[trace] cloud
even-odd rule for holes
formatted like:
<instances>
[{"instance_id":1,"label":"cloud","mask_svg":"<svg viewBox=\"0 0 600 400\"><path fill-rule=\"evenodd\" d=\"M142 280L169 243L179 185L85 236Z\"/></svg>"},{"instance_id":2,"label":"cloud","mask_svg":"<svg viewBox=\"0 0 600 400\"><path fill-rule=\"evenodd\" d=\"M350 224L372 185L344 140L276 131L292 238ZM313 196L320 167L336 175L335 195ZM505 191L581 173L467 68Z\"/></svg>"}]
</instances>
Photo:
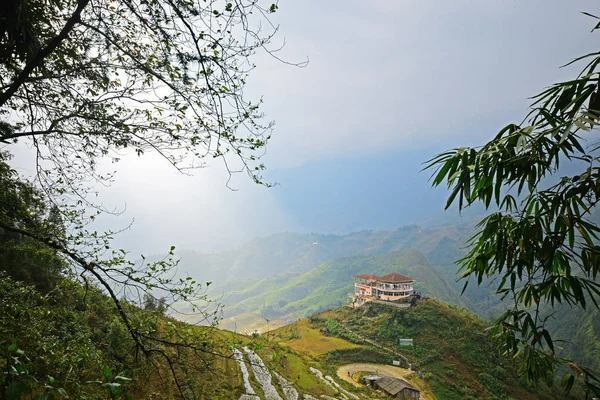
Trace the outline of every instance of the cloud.
<instances>
[{"instance_id":1,"label":"cloud","mask_svg":"<svg viewBox=\"0 0 600 400\"><path fill-rule=\"evenodd\" d=\"M282 231L295 226L293 221L288 220L268 189L254 184L240 175L233 178L231 185L235 191L226 186L228 177L221 165L215 165L193 171L191 175L184 175L167 166L165 161L155 154L149 154L142 157L128 157L119 163L117 179L111 187L103 190L102 198L107 207L121 209L125 206L126 212L115 218L105 217L102 223L105 228L126 227L132 219L136 219L131 228L117 236L116 243L137 253L152 254L163 252L173 245L180 249L200 249L211 251L230 248L239 245L254 235L265 235L275 231Z\"/></svg>"},{"instance_id":2,"label":"cloud","mask_svg":"<svg viewBox=\"0 0 600 400\"><path fill-rule=\"evenodd\" d=\"M311 62L307 68L298 70L262 57L251 81L254 93L264 93L267 113L277 121L277 130L268 158L274 166L288 167L323 158L374 153L392 148L400 150L426 146L443 141L451 145L483 136L479 129L464 130L477 120L484 129L488 120L492 129L500 121L521 118L525 113L529 97L556 80L567 77L569 72L557 68L576 56L594 48L595 36L588 33L594 22L579 13L578 9L592 9L593 2L528 1L467 1L440 2L416 1L394 1L327 3L313 1L282 3L277 16L288 44L282 56L297 61L308 54Z\"/></svg>"},{"instance_id":3,"label":"cloud","mask_svg":"<svg viewBox=\"0 0 600 400\"><path fill-rule=\"evenodd\" d=\"M273 18L280 26L279 40L286 39L288 45L277 55L289 61L303 61L308 55L311 64L302 69L283 64L263 53L256 58L257 67L249 78L248 94L255 98L264 95L267 118L276 120L276 130L264 161L271 170L300 167L326 160L374 160L374 155L416 151L432 154L445 148L484 143L504 124L524 117L531 96L553 82L573 75L573 69L558 69L560 65L595 48L597 35L588 33L595 22L580 14L579 10L593 11L598 7L593 1L503 0L476 1L390 0L330 2L282 0ZM117 239L118 245L148 254L162 251L172 244L182 248L212 250L230 246L257 235L295 229L305 221L294 221L291 203L281 204L277 187L269 190L255 186L239 175L233 183L240 191L232 192L225 185L227 177L219 163L195 172L193 177L177 174L163 159L149 154L141 158L127 157L115 167L119 170L115 184L102 192L102 199L108 205L128 207L123 217L102 221L105 227L126 226L135 216L135 225ZM303 187L289 189L297 202L303 202L302 196L320 196L335 209L336 192L324 185L315 193L309 180L304 180ZM353 181L342 167L338 175L330 174L332 180Z\"/></svg>"}]
</instances>

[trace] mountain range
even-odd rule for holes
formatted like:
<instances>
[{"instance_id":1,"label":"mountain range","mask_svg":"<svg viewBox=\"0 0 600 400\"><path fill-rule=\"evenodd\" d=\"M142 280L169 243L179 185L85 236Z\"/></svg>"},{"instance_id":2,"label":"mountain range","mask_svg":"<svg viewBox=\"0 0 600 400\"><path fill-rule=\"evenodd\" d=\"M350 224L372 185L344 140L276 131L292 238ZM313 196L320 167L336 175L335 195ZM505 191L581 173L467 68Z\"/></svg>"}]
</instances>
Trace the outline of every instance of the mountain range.
<instances>
[{"instance_id":1,"label":"mountain range","mask_svg":"<svg viewBox=\"0 0 600 400\"><path fill-rule=\"evenodd\" d=\"M464 281L458 279L458 266L454 263L466 253L465 243L475 230L471 225L451 225L432 227L412 225L389 231L361 231L344 235L285 233L255 239L235 250L211 254L196 252L181 252L180 270L199 280L212 281L207 295L224 306L222 328L248 334L272 329L324 310L341 305L348 301L347 293L352 292L353 275L367 273L376 275L397 272L416 279L415 288L425 295L469 310L488 320L500 314L511 303L503 302L494 294L492 278L477 285L472 281L461 296ZM572 309L564 304L552 309L546 307L546 315L551 315L547 325L561 342L561 355L581 360L587 365L599 367L600 344L600 315L592 306L586 310Z\"/></svg>"}]
</instances>

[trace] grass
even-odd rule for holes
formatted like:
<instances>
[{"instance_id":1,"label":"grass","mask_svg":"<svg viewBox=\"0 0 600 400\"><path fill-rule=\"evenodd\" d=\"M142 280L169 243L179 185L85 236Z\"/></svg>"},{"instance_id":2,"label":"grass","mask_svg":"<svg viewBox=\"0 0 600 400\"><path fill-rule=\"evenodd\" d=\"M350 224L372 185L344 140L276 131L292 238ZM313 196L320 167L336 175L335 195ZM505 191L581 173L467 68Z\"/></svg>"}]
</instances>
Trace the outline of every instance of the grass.
<instances>
[{"instance_id":1,"label":"grass","mask_svg":"<svg viewBox=\"0 0 600 400\"><path fill-rule=\"evenodd\" d=\"M434 300L419 302L415 308L400 309L376 304L356 310L340 308L310 317L317 324L325 325L331 320L344 324L356 332L382 345L401 351L410 361L412 365L427 376L427 384L439 399L489 398L497 397L493 392L502 393L496 398L555 398L554 394L547 391L528 388L521 382L507 361L501 358L494 343L490 339L486 324L475 316L457 307L452 307ZM356 357L365 358L368 354L357 356L358 351L342 351L338 350L328 354L327 364L340 365L350 362L357 362ZM398 348L398 338L414 338L415 346L408 348ZM487 382L489 387L482 384L480 376L500 376L497 382ZM334 330L334 334L343 335L344 331Z\"/></svg>"},{"instance_id":2,"label":"grass","mask_svg":"<svg viewBox=\"0 0 600 400\"><path fill-rule=\"evenodd\" d=\"M490 399L495 397L495 393L500 393L499 398L551 398L521 385L507 363L499 357L483 322L476 317L456 307L450 307L434 300L420 302L416 308L399 309L377 305L357 310L344 307L324 312L308 319L304 319L253 338L215 329L215 339L224 344L234 342L253 345L267 366L279 372L302 393L309 393L317 398L321 395L334 395L333 391L317 379L308 367L312 366L333 377L339 365L359 362L391 365L392 355L368 345L357 344L333 335L347 333L342 328L336 329L337 324L343 323L361 334L389 347L396 347L398 337L410 337L415 339L415 347L400 349L426 377L422 384L423 394L429 393L440 399ZM211 398L234 398L243 390L237 367L232 360L220 360L218 370L227 372L203 386ZM220 379L228 382L219 385L214 381ZM328 328L331 332L324 334L321 330Z\"/></svg>"},{"instance_id":3,"label":"grass","mask_svg":"<svg viewBox=\"0 0 600 400\"><path fill-rule=\"evenodd\" d=\"M305 352L315 357L323 355L331 351L349 349L359 348L360 346L336 337L324 336L318 329L311 327L308 320L304 319L272 332L273 339L279 341L279 343L300 352Z\"/></svg>"},{"instance_id":4,"label":"grass","mask_svg":"<svg viewBox=\"0 0 600 400\"><path fill-rule=\"evenodd\" d=\"M283 346L275 342L261 339L257 342L261 344L256 351L266 365L279 373L294 386L301 393L308 393L317 398L322 395L334 396L336 392L319 380L309 369L311 365L323 372L323 368L319 361L309 354L296 351L288 346Z\"/></svg>"},{"instance_id":5,"label":"grass","mask_svg":"<svg viewBox=\"0 0 600 400\"><path fill-rule=\"evenodd\" d=\"M287 325L285 317L277 319L266 319L256 312L247 312L249 313L240 314L233 317L226 318L222 320L219 326L220 329L228 330L246 335L250 335L255 332L262 333Z\"/></svg>"},{"instance_id":6,"label":"grass","mask_svg":"<svg viewBox=\"0 0 600 400\"><path fill-rule=\"evenodd\" d=\"M289 378L290 381L302 390L311 391L318 385L314 375L306 368L306 361L296 354L288 353L286 356L286 361L282 373Z\"/></svg>"}]
</instances>

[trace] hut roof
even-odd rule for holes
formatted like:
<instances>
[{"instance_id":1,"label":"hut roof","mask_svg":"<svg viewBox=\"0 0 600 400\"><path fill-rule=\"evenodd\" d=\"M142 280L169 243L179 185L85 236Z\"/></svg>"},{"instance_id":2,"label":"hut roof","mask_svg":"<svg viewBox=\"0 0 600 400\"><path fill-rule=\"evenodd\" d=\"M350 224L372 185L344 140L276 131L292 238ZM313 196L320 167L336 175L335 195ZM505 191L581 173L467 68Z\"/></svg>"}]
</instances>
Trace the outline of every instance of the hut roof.
<instances>
[{"instance_id":1,"label":"hut roof","mask_svg":"<svg viewBox=\"0 0 600 400\"><path fill-rule=\"evenodd\" d=\"M363 376L362 379L367 380L377 380L382 378L382 376L376 375L365 375L367 376Z\"/></svg>"},{"instance_id":2,"label":"hut roof","mask_svg":"<svg viewBox=\"0 0 600 400\"><path fill-rule=\"evenodd\" d=\"M389 377L384 377L378 380L374 383L376 385L387 393L392 396L396 396L400 392L405 389L408 388L415 391L420 391L405 381L397 378Z\"/></svg>"}]
</instances>

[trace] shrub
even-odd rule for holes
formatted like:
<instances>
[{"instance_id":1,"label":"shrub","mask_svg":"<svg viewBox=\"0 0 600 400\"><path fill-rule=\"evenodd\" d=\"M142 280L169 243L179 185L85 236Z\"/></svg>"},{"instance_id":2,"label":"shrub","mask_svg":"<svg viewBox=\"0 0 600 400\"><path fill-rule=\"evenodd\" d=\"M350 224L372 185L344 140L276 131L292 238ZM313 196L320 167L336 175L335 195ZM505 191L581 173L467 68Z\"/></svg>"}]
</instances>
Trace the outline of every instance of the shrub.
<instances>
[{"instance_id":1,"label":"shrub","mask_svg":"<svg viewBox=\"0 0 600 400\"><path fill-rule=\"evenodd\" d=\"M484 373L480 373L478 376L481 384L491 393L496 396L500 398L505 398L506 394L503 387L495 378L488 374Z\"/></svg>"}]
</instances>

